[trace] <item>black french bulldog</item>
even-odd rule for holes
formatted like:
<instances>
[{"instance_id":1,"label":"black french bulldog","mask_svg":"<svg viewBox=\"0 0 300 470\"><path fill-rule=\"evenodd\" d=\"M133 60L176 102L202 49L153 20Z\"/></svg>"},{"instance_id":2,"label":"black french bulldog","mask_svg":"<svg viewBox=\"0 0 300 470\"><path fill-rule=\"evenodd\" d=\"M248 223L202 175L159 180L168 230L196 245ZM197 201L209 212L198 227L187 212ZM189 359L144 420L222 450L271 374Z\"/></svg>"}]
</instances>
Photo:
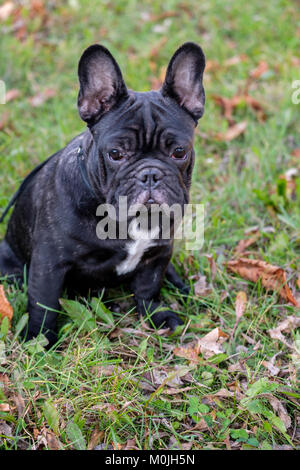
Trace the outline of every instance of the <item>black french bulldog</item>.
<instances>
[{"instance_id":1,"label":"black french bulldog","mask_svg":"<svg viewBox=\"0 0 300 470\"><path fill-rule=\"evenodd\" d=\"M155 326L166 326L174 329L183 322L176 314L166 309L154 312L158 307L160 290L164 276L186 295L188 289L177 275L170 261L173 248L173 240L157 240L148 246L136 247L131 239L113 239L99 240L95 232L99 219L96 215L97 207L104 202L117 206L119 196L127 196L130 204L137 202L149 205L153 203L184 204L188 203L194 158L193 139L195 127L204 110L205 96L202 81L205 64L204 54L198 45L188 42L179 48L170 60L162 90L139 93L127 89L118 65L108 50L100 45L92 45L82 55L78 68L80 87L78 102L79 115L88 124L88 129L38 167L25 179L10 205L15 204L5 238L0 244L0 275L17 278L22 283L25 264L28 270L28 303L29 321L26 339L30 339L42 331L52 345L56 340L56 312L44 308L59 309L59 299L65 286L97 288L112 287L126 282L134 295L139 315L155 312L151 318Z\"/></svg>"}]
</instances>

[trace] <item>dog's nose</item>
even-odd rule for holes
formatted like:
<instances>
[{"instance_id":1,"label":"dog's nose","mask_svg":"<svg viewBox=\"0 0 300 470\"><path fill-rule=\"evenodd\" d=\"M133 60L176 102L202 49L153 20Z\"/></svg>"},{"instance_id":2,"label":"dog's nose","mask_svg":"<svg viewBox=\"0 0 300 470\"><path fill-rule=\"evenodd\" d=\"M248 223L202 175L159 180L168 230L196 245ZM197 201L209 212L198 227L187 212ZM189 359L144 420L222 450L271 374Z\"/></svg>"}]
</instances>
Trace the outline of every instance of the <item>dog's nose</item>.
<instances>
[{"instance_id":1,"label":"dog's nose","mask_svg":"<svg viewBox=\"0 0 300 470\"><path fill-rule=\"evenodd\" d=\"M141 171L138 175L138 179L144 184L142 185L148 186L155 187L159 182L162 178L163 174L162 173L159 169L155 168L146 168Z\"/></svg>"}]
</instances>

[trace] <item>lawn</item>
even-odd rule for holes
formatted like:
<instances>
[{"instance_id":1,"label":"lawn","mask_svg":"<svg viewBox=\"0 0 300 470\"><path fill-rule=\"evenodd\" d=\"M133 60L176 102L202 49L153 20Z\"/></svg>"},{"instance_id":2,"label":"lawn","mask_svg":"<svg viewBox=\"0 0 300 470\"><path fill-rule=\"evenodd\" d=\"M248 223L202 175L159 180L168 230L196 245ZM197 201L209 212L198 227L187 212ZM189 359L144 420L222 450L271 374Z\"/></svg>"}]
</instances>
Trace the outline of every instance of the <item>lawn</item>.
<instances>
[{"instance_id":1,"label":"lawn","mask_svg":"<svg viewBox=\"0 0 300 470\"><path fill-rule=\"evenodd\" d=\"M0 79L6 83L8 102L0 105L0 207L2 211L26 174L85 128L77 113L77 64L82 51L92 43L101 43L110 49L120 65L128 87L140 91L160 87L167 63L176 48L186 41L196 41L206 53L207 65L204 81L207 99L206 111L198 126L195 144L197 156L190 202L205 204L205 243L200 251L186 251L183 243L176 243L173 259L176 269L194 289L187 300L181 299L179 293L166 283L162 292L163 301L179 314L186 324L171 335L165 330L156 331L138 320L130 294L123 287L109 292L111 303L103 298L80 298L75 301L63 300L60 321L61 351L44 349L43 339L23 344L19 333L26 323L26 285L22 291L2 280L14 312L11 329L4 320L0 327L0 449L257 449L300 449L299 365L300 361L299 306L300 302L300 105L292 102L293 82L300 79L300 16L298 2L284 0L241 2L235 0L191 1L94 1L80 0L58 1L26 0L22 2L4 2L0 7L1 58ZM290 287L290 298L282 288L269 289L262 279L252 282L244 271L267 269L270 265L281 267ZM237 273L229 269L234 259L239 266L241 256L249 267ZM214 330L217 336L210 349L206 335ZM7 218L0 228L1 239L5 232Z\"/></svg>"}]
</instances>

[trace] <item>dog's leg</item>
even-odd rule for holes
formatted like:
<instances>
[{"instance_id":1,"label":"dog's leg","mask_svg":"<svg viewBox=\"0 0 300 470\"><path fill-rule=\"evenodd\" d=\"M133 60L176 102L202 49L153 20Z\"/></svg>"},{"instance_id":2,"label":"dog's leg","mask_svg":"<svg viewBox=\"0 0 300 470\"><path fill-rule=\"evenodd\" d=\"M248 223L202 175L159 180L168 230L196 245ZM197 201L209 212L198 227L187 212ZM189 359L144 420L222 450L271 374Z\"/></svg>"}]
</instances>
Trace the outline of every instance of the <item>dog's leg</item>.
<instances>
[{"instance_id":1,"label":"dog's leg","mask_svg":"<svg viewBox=\"0 0 300 470\"><path fill-rule=\"evenodd\" d=\"M168 265L165 276L168 281L175 286L184 297L188 296L190 292L190 287L185 284L181 279L177 273L171 261Z\"/></svg>"},{"instance_id":2,"label":"dog's leg","mask_svg":"<svg viewBox=\"0 0 300 470\"><path fill-rule=\"evenodd\" d=\"M0 244L0 277L3 277L7 276L7 281L17 281L20 287L21 287L23 283L24 271L24 266L21 261L20 261L12 250L8 243L4 239Z\"/></svg>"},{"instance_id":3,"label":"dog's leg","mask_svg":"<svg viewBox=\"0 0 300 470\"><path fill-rule=\"evenodd\" d=\"M144 269L137 273L137 274L131 283L131 288L134 294L135 300L137 307L138 314L144 316L150 313L153 324L158 328L162 326L169 327L172 331L179 325L183 324L182 320L175 313L168 310L161 310L156 312L151 315L152 312L161 307L159 300L159 294L164 274L164 270L161 264L154 265L149 263Z\"/></svg>"},{"instance_id":4,"label":"dog's leg","mask_svg":"<svg viewBox=\"0 0 300 470\"><path fill-rule=\"evenodd\" d=\"M65 277L68 270L67 264L63 262L58 263L55 251L51 255L48 250L46 254L38 250L33 253L30 265L28 280L28 306L29 318L27 334L24 335L27 340L37 336L41 331L49 341L50 346L56 342L57 338L57 326L56 324L57 312L48 309L59 310L59 299L63 289Z\"/></svg>"}]
</instances>

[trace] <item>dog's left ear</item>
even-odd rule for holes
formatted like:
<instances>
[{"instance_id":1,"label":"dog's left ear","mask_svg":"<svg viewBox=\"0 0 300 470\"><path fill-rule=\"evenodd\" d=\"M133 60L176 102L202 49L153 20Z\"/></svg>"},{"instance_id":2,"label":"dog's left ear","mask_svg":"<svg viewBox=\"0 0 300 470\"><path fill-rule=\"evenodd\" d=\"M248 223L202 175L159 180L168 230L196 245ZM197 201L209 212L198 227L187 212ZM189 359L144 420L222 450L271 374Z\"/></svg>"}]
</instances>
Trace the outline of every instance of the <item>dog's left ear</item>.
<instances>
[{"instance_id":1,"label":"dog's left ear","mask_svg":"<svg viewBox=\"0 0 300 470\"><path fill-rule=\"evenodd\" d=\"M108 111L123 97L127 96L127 89L122 76L119 66L109 51L103 46L97 44L91 46L84 51L79 62L78 69L78 74L80 85L80 89L78 97L78 108L80 117L90 125L94 124L102 115Z\"/></svg>"},{"instance_id":2,"label":"dog's left ear","mask_svg":"<svg viewBox=\"0 0 300 470\"><path fill-rule=\"evenodd\" d=\"M164 96L169 96L177 101L179 105L187 110L196 121L201 118L204 112L205 96L203 85L203 74L205 67L205 57L201 48L196 44L191 42L187 42L178 49L173 56L169 64L167 69L165 81L162 87L161 91Z\"/></svg>"}]
</instances>

